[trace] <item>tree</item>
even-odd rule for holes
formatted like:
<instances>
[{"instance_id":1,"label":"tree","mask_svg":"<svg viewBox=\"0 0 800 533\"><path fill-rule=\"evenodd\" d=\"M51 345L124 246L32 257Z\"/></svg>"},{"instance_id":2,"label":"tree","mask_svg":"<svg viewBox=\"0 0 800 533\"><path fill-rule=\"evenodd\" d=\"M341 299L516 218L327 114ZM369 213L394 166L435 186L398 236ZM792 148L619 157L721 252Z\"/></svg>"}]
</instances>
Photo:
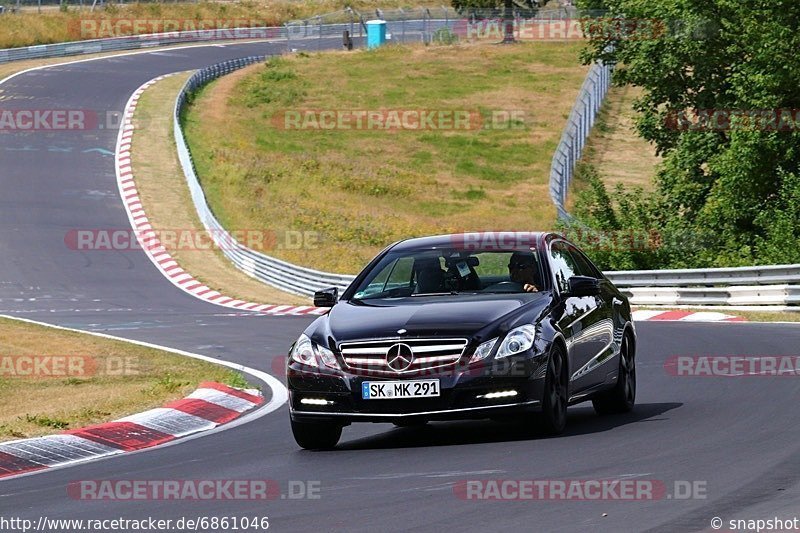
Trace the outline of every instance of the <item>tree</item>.
<instances>
[{"instance_id":1,"label":"tree","mask_svg":"<svg viewBox=\"0 0 800 533\"><path fill-rule=\"evenodd\" d=\"M513 28L513 21L515 12L524 17L530 17L535 16L540 6L544 5L550 0L451 0L451 4L460 14L472 16L478 18L488 18L502 16L504 21L504 43L510 43L514 42Z\"/></svg>"},{"instance_id":2,"label":"tree","mask_svg":"<svg viewBox=\"0 0 800 533\"><path fill-rule=\"evenodd\" d=\"M638 132L664 156L664 162L656 177L656 193L639 201L649 210L650 226L669 235L691 235L703 244L681 258L682 266L723 266L782 261L800 262L800 117L795 110L800 109L800 2L795 0L584 0L579 7L608 9L605 15L586 25L591 40L583 58L588 62L600 59L616 63L615 83L642 86L644 94L636 103ZM778 127L763 117L775 116L775 110L783 110L784 122Z\"/></svg>"}]
</instances>

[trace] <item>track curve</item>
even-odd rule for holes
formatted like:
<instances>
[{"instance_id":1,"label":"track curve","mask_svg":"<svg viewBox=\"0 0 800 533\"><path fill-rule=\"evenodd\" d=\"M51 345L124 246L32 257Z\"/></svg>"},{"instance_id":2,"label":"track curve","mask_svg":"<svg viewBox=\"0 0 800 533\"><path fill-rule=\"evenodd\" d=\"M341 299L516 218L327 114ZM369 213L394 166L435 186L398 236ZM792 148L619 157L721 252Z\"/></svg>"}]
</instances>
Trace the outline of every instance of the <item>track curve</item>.
<instances>
[{"instance_id":1,"label":"track curve","mask_svg":"<svg viewBox=\"0 0 800 533\"><path fill-rule=\"evenodd\" d=\"M455 527L466 530L646 530L682 531L706 529L712 516L731 518L790 513L800 494L800 432L793 400L800 391L798 380L789 378L680 378L670 376L662 366L671 355L795 355L800 342L800 328L783 325L644 323L639 326L639 402L633 414L598 419L587 406L572 407L565 437L533 440L511 426L482 422L445 423L423 428L395 429L380 424L346 427L340 449L329 453L299 452L291 437L285 407L257 421L178 445L0 483L0 503L4 516L64 518L179 518L183 516L267 516L276 530L431 530ZM267 371L311 318L301 317L268 318L229 312L196 299L170 285L142 252L74 252L64 246L64 233L73 228L126 228L128 223L116 187L113 159L116 129L79 133L0 133L0 312L210 355ZM3 108L91 109L120 112L131 93L142 83L156 76L240 57L282 51L283 45L259 43L174 49L53 67L20 75L1 85ZM81 479L198 479L202 478L300 480L321 480L320 500L178 502L152 501L147 503L78 501L67 496L67 483ZM570 479L633 477L664 480L698 480L707 483L707 499L618 502L611 501L497 502L463 501L454 495L452 484L465 479Z\"/></svg>"}]
</instances>

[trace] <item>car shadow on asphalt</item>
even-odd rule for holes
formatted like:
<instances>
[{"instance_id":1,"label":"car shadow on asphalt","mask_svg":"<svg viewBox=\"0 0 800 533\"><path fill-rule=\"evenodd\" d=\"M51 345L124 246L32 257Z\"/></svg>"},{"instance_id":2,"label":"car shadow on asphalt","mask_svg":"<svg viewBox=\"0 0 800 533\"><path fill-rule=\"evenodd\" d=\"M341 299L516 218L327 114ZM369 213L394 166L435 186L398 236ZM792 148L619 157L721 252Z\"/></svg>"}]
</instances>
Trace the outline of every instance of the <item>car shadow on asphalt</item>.
<instances>
[{"instance_id":1,"label":"car shadow on asphalt","mask_svg":"<svg viewBox=\"0 0 800 533\"><path fill-rule=\"evenodd\" d=\"M684 404L670 401L669 403L657 403L637 404L632 412L615 415L598 416L590 406L577 406L569 409L567 427L563 434L556 437L549 437L538 432L535 427L526 427L518 422L482 420L470 421L432 422L424 426L417 427L397 428L385 425L387 431L367 437L347 440L347 427L344 431L342 442L337 446L337 450L360 450L459 445L558 438L604 432L619 427L642 422L655 422L666 420L662 415Z\"/></svg>"}]
</instances>

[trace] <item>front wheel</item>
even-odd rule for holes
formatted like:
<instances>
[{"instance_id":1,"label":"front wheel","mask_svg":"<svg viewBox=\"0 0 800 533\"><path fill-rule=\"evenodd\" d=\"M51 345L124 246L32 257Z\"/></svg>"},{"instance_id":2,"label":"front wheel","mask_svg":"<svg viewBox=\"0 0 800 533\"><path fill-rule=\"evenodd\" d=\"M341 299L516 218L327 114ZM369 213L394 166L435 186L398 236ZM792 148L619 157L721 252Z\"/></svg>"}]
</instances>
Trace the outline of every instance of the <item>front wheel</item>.
<instances>
[{"instance_id":1,"label":"front wheel","mask_svg":"<svg viewBox=\"0 0 800 533\"><path fill-rule=\"evenodd\" d=\"M549 358L545 382L545 389L542 404L541 424L545 434L556 435L562 433L566 426L568 398L568 370L564 351L560 346L555 345Z\"/></svg>"},{"instance_id":2,"label":"front wheel","mask_svg":"<svg viewBox=\"0 0 800 533\"><path fill-rule=\"evenodd\" d=\"M338 424L329 422L298 422L291 419L291 429L296 442L302 448L310 450L321 450L334 448L340 439L342 431L342 426Z\"/></svg>"},{"instance_id":3,"label":"front wheel","mask_svg":"<svg viewBox=\"0 0 800 533\"><path fill-rule=\"evenodd\" d=\"M600 415L630 412L633 408L635 403L636 389L636 379L635 350L627 333L623 338L620 350L620 359L617 383L611 390L593 399L593 406L596 412Z\"/></svg>"}]
</instances>

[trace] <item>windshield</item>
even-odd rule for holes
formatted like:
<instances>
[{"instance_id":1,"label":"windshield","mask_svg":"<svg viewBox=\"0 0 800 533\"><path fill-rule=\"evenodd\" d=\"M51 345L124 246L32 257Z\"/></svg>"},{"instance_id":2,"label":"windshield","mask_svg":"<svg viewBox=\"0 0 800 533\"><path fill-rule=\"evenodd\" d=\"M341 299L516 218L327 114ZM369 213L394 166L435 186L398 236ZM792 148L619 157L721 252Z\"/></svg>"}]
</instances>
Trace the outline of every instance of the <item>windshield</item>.
<instances>
[{"instance_id":1,"label":"windshield","mask_svg":"<svg viewBox=\"0 0 800 533\"><path fill-rule=\"evenodd\" d=\"M359 300L406 297L486 293L484 294L534 292L543 288L541 269L537 254L532 251L469 251L449 249L419 250L389 253L371 269L366 277L357 288L352 299Z\"/></svg>"}]
</instances>

